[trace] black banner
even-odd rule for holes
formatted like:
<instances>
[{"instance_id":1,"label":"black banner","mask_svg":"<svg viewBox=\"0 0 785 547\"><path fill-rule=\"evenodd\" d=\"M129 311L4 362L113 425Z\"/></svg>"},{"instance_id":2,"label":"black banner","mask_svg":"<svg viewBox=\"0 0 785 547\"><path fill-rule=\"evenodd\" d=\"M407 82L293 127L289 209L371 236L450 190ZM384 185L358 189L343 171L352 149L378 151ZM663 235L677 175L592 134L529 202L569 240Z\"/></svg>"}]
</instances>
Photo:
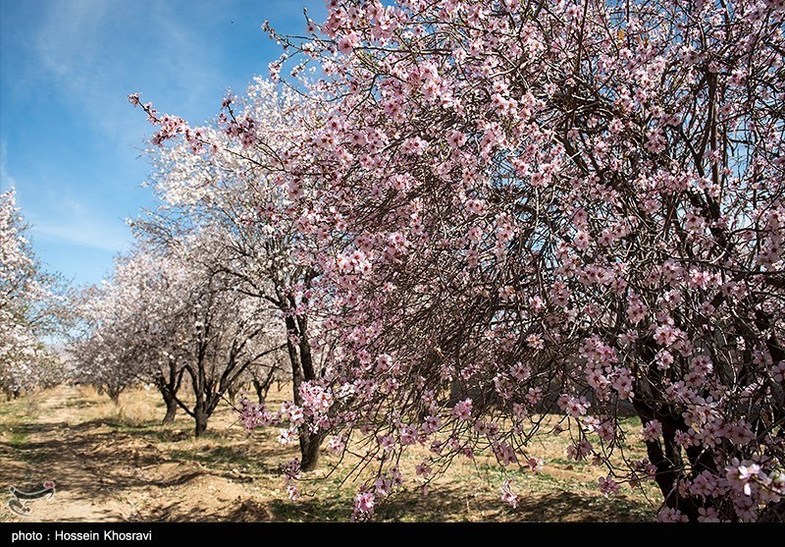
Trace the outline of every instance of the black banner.
<instances>
[{"instance_id":1,"label":"black banner","mask_svg":"<svg viewBox=\"0 0 785 547\"><path fill-rule=\"evenodd\" d=\"M244 543L250 540L255 544L281 541L290 538L294 541L315 538L321 543L353 543L357 540L372 544L380 544L416 539L424 543L436 540L440 545L456 540L459 544L478 542L477 547L489 542L539 543L545 541L550 545L579 541L597 541L607 545L626 545L645 538L647 542L699 539L703 542L729 538L728 533L742 532L747 544L757 538L771 540L782 536L785 526L780 525L648 524L597 524L519 523L435 523L431 524L383 523L41 523L20 522L16 523L0 523L0 545L167 545L172 547L195 541L200 545L214 545L228 547L227 542Z\"/></svg>"}]
</instances>

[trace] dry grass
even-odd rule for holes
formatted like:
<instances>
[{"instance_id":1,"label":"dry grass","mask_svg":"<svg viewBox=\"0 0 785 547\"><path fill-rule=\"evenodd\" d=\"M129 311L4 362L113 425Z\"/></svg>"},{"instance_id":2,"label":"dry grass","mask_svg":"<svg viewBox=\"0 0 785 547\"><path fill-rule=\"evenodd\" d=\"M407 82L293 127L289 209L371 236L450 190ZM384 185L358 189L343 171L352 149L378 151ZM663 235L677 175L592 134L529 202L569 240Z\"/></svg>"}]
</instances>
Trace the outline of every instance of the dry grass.
<instances>
[{"instance_id":1,"label":"dry grass","mask_svg":"<svg viewBox=\"0 0 785 547\"><path fill-rule=\"evenodd\" d=\"M295 503L286 497L280 465L298 456L296 447L282 447L276 442L277 430L261 430L249 435L245 432L228 406L221 407L211 421L208 434L198 440L192 437L192 422L181 412L174 424L159 425L164 410L156 391L139 390L122 395L118 406L88 387L60 387L45 393L0 405L0 487L52 478L58 483L58 494L51 502L34 506L36 520L220 520L345 521L351 517L352 500L360 483L341 481L354 462L336 462L332 456L324 456L319 469L299 482L303 496ZM656 505L642 491L628 489L618 496L604 497L595 487L604 470L587 463L569 461L566 456L566 435L544 437L531 447L532 453L546 461L542 473L509 472L506 476L488 456L456 460L447 473L433 482L427 496L422 496L414 484L380 507L375 519L385 521L622 521L652 519ZM510 508L499 501L499 487L506 477L512 478L522 499L517 509ZM404 470L413 468L427 453L423 450L413 450L400 461ZM2 507L0 520L18 519ZM273 392L270 399L282 400L285 394ZM641 447L631 446L633 456ZM633 431L633 419L625 425Z\"/></svg>"}]
</instances>

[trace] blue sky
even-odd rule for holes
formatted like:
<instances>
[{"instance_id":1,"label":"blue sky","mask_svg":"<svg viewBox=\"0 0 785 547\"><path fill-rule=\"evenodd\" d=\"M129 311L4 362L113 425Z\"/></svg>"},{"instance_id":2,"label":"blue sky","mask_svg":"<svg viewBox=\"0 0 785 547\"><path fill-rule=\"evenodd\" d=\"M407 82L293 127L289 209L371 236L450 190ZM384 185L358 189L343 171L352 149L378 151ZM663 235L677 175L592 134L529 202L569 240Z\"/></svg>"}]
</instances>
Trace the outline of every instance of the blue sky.
<instances>
[{"instance_id":1,"label":"blue sky","mask_svg":"<svg viewBox=\"0 0 785 547\"><path fill-rule=\"evenodd\" d=\"M304 32L303 6L317 22L325 17L323 0L0 0L0 190L16 187L19 206L32 228L30 233L36 253L50 271L58 271L78 283L94 283L110 273L114 256L128 247L131 237L123 219L136 216L141 208L155 206L150 189L140 186L151 170L141 152L152 132L142 112L128 104L127 94L139 91L144 101L153 101L159 112L175 113L196 124L214 118L227 89L240 93L255 74L267 75L267 64L281 55L279 47L260 30L265 19L284 34Z\"/></svg>"}]
</instances>

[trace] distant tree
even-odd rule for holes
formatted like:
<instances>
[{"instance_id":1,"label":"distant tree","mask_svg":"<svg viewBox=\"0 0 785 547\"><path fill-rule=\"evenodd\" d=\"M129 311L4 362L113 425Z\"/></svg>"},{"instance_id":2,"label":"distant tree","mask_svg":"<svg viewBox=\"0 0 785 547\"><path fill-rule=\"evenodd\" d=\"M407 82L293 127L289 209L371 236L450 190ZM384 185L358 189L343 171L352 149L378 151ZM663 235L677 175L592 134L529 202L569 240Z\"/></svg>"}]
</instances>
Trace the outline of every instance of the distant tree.
<instances>
[{"instance_id":1,"label":"distant tree","mask_svg":"<svg viewBox=\"0 0 785 547\"><path fill-rule=\"evenodd\" d=\"M70 351L78 364L75 374L76 380L91 383L117 403L121 393L128 388L143 383L154 383L161 393L167 408L164 422L173 421L177 407L173 394L180 388L178 358L179 351L176 316L178 303L169 288L176 282L175 273L167 270L167 260L142 249L138 250L117 260L112 280L95 287L88 287L81 296L79 308L83 327L75 333Z\"/></svg>"},{"instance_id":2,"label":"distant tree","mask_svg":"<svg viewBox=\"0 0 785 547\"><path fill-rule=\"evenodd\" d=\"M294 405L302 406L302 384L318 379L320 364L312 344L320 320L312 314L314 285L318 282L318 266L309 260L321 243L318 234L304 232L299 228L305 220L293 206L299 186L279 177L289 148L301 145L300 133L306 132L316 115L294 90L277 90L273 83L258 78L244 97L225 100L226 109L215 126L189 128L179 117L158 114L150 104L141 105L159 129L152 141L161 146L151 151L156 165L155 188L165 204L159 213L180 227L157 232L166 238L179 231L182 235L203 223L209 223L215 234L213 243L224 258L217 263L211 254L198 255L213 264L205 266L217 270L235 290L257 301L257 307L273 308L281 334L284 338L292 381ZM303 470L313 469L318 461L323 435L306 415L297 430ZM257 396L261 397L270 386L257 382ZM301 212L305 215L321 215L318 210ZM132 94L131 103L140 104L138 96Z\"/></svg>"},{"instance_id":3,"label":"distant tree","mask_svg":"<svg viewBox=\"0 0 785 547\"><path fill-rule=\"evenodd\" d=\"M16 397L25 390L57 384L62 378L62 361L46 344L43 339L45 335L54 335L67 318L61 287L56 278L43 272L25 235L26 227L16 202L14 189L0 194L0 389L9 396Z\"/></svg>"},{"instance_id":4,"label":"distant tree","mask_svg":"<svg viewBox=\"0 0 785 547\"><path fill-rule=\"evenodd\" d=\"M139 382L154 383L161 393L167 408L164 422L173 421L178 406L194 419L196 436L200 436L206 431L209 419L222 399L240 380L248 369L260 365L264 357L280 350L281 342L276 344L268 334L270 319L263 308L255 307L253 301L226 283L225 276L206 267L205 257L210 255L211 237L197 233L185 239L158 246L142 240L133 253L118 260L112 281L105 284L89 302L86 316L90 318L85 338L76 343L72 351L80 360L79 372L115 400L124 389ZM193 404L187 403L180 391L184 377L192 390Z\"/></svg>"},{"instance_id":5,"label":"distant tree","mask_svg":"<svg viewBox=\"0 0 785 547\"><path fill-rule=\"evenodd\" d=\"M271 333L271 318L266 307L259 307L257 301L237 291L227 276L219 271L206 270L196 257L204 257L213 241L208 234L204 240L200 240L180 258L196 266L190 274L192 283L183 297L189 305L194 333L189 345L190 354L183 367L189 378L195 400L193 408L188 410L178 397L178 402L185 411L194 417L197 437L205 431L208 419L224 396L240 381L246 371L260 364L262 359L281 350L283 344L274 340L282 338Z\"/></svg>"},{"instance_id":6,"label":"distant tree","mask_svg":"<svg viewBox=\"0 0 785 547\"><path fill-rule=\"evenodd\" d=\"M283 353L272 354L269 359L264 360L261 364L252 368L249 373L250 381L256 395L258 405L265 405L268 393L274 383L281 384L283 381L290 380L290 374L287 374L287 356Z\"/></svg>"}]
</instances>

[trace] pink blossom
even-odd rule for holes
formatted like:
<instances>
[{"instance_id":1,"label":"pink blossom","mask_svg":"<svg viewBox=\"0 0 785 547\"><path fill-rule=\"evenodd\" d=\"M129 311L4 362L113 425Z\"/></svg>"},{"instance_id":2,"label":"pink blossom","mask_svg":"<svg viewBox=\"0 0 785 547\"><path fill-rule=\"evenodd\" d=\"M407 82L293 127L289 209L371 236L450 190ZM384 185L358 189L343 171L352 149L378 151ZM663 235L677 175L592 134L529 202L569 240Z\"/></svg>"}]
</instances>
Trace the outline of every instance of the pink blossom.
<instances>
[{"instance_id":1,"label":"pink blossom","mask_svg":"<svg viewBox=\"0 0 785 547\"><path fill-rule=\"evenodd\" d=\"M695 495L705 498L706 497L715 496L720 494L719 477L709 472L704 470L694 478L690 487L690 492Z\"/></svg>"},{"instance_id":2,"label":"pink blossom","mask_svg":"<svg viewBox=\"0 0 785 547\"><path fill-rule=\"evenodd\" d=\"M527 344L534 349L540 349L544 348L545 344L541 336L534 334L530 334L526 339Z\"/></svg>"},{"instance_id":3,"label":"pink blossom","mask_svg":"<svg viewBox=\"0 0 785 547\"><path fill-rule=\"evenodd\" d=\"M569 415L575 418L585 415L590 405L584 396L578 398L567 395L561 395L557 401L558 406Z\"/></svg>"},{"instance_id":4,"label":"pink blossom","mask_svg":"<svg viewBox=\"0 0 785 547\"><path fill-rule=\"evenodd\" d=\"M437 416L428 416L425 420L422 427L423 431L427 434L432 434L439 430L441 423L441 419Z\"/></svg>"},{"instance_id":5,"label":"pink blossom","mask_svg":"<svg viewBox=\"0 0 785 547\"><path fill-rule=\"evenodd\" d=\"M702 507L698 509L698 521L703 523L720 522L720 520L716 509L711 507L707 508Z\"/></svg>"},{"instance_id":6,"label":"pink blossom","mask_svg":"<svg viewBox=\"0 0 785 547\"><path fill-rule=\"evenodd\" d=\"M744 460L740 463L734 458L731 465L726 467L726 472L725 477L731 487L747 496L752 496L752 489L751 482L758 479L761 474L761 466L754 462L749 460Z\"/></svg>"},{"instance_id":7,"label":"pink blossom","mask_svg":"<svg viewBox=\"0 0 785 547\"><path fill-rule=\"evenodd\" d=\"M298 438L297 434L297 430L294 428L287 428L285 429L280 429L279 432L278 442L283 445L289 445L297 442Z\"/></svg>"},{"instance_id":8,"label":"pink blossom","mask_svg":"<svg viewBox=\"0 0 785 547\"><path fill-rule=\"evenodd\" d=\"M473 405L472 399L468 398L466 400L460 401L453 407L452 414L457 418L461 420L469 420L471 417Z\"/></svg>"},{"instance_id":9,"label":"pink blossom","mask_svg":"<svg viewBox=\"0 0 785 547\"><path fill-rule=\"evenodd\" d=\"M581 440L567 448L567 453L569 457L577 461L584 460L587 456L591 454L593 450L592 444L586 439L581 439Z\"/></svg>"},{"instance_id":10,"label":"pink blossom","mask_svg":"<svg viewBox=\"0 0 785 547\"><path fill-rule=\"evenodd\" d=\"M513 449L512 446L505 442L495 442L492 446L498 462L504 466L512 464L517 462L517 458Z\"/></svg>"},{"instance_id":11,"label":"pink blossom","mask_svg":"<svg viewBox=\"0 0 785 547\"><path fill-rule=\"evenodd\" d=\"M648 310L639 297L635 296L630 298L629 305L627 311L627 315L630 320L633 324L637 324L641 322L646 317Z\"/></svg>"},{"instance_id":12,"label":"pink blossom","mask_svg":"<svg viewBox=\"0 0 785 547\"><path fill-rule=\"evenodd\" d=\"M415 470L417 475L427 479L432 475L432 468L425 462L421 462L415 466Z\"/></svg>"},{"instance_id":13,"label":"pink blossom","mask_svg":"<svg viewBox=\"0 0 785 547\"><path fill-rule=\"evenodd\" d=\"M350 53L353 49L359 42L359 37L357 33L352 32L342 36L338 39L337 45L338 49L341 53L347 54Z\"/></svg>"},{"instance_id":14,"label":"pink blossom","mask_svg":"<svg viewBox=\"0 0 785 547\"><path fill-rule=\"evenodd\" d=\"M676 522L688 522L687 516L682 513L678 510L670 507L665 507L658 513L657 517L657 521L666 523L669 522L673 523Z\"/></svg>"},{"instance_id":15,"label":"pink blossom","mask_svg":"<svg viewBox=\"0 0 785 547\"><path fill-rule=\"evenodd\" d=\"M617 373L617 375L612 384L613 388L618 392L620 399L630 399L633 395L633 381L631 372L626 368L622 368Z\"/></svg>"},{"instance_id":16,"label":"pink blossom","mask_svg":"<svg viewBox=\"0 0 785 547\"><path fill-rule=\"evenodd\" d=\"M660 422L656 420L649 420L643 427L642 436L645 441L654 442L658 441L662 435L662 426Z\"/></svg>"},{"instance_id":17,"label":"pink blossom","mask_svg":"<svg viewBox=\"0 0 785 547\"><path fill-rule=\"evenodd\" d=\"M457 149L462 147L466 142L466 135L458 131L452 131L447 138L447 143L453 148Z\"/></svg>"},{"instance_id":18,"label":"pink blossom","mask_svg":"<svg viewBox=\"0 0 785 547\"><path fill-rule=\"evenodd\" d=\"M675 342L676 338L675 330L669 325L661 325L656 328L654 334L654 338L657 343L661 346L669 346Z\"/></svg>"},{"instance_id":19,"label":"pink blossom","mask_svg":"<svg viewBox=\"0 0 785 547\"><path fill-rule=\"evenodd\" d=\"M674 360L673 355L669 352L665 350L661 350L656 354L655 359L658 368L663 370L667 370L673 364Z\"/></svg>"},{"instance_id":20,"label":"pink blossom","mask_svg":"<svg viewBox=\"0 0 785 547\"><path fill-rule=\"evenodd\" d=\"M619 492L619 484L610 477L600 477L598 480L598 484L599 488L603 495L608 496L616 494Z\"/></svg>"},{"instance_id":21,"label":"pink blossom","mask_svg":"<svg viewBox=\"0 0 785 547\"><path fill-rule=\"evenodd\" d=\"M377 438L379 444L383 450L388 451L392 450L395 446L395 442L394 438L390 435L382 435Z\"/></svg>"},{"instance_id":22,"label":"pink blossom","mask_svg":"<svg viewBox=\"0 0 785 547\"><path fill-rule=\"evenodd\" d=\"M341 454L345 447L345 441L344 437L340 436L332 436L328 441L326 447L328 451L334 454Z\"/></svg>"},{"instance_id":23,"label":"pink blossom","mask_svg":"<svg viewBox=\"0 0 785 547\"><path fill-rule=\"evenodd\" d=\"M472 200L468 200L466 203L467 210L474 214L479 215L483 214L485 207L484 201L477 199Z\"/></svg>"},{"instance_id":24,"label":"pink blossom","mask_svg":"<svg viewBox=\"0 0 785 547\"><path fill-rule=\"evenodd\" d=\"M416 428L410 425L405 425L400 430L400 441L403 446L411 445L417 442L417 433Z\"/></svg>"},{"instance_id":25,"label":"pink blossom","mask_svg":"<svg viewBox=\"0 0 785 547\"><path fill-rule=\"evenodd\" d=\"M591 241L591 240L587 232L582 230L579 230L573 239L573 243L578 250L583 250L587 248Z\"/></svg>"},{"instance_id":26,"label":"pink blossom","mask_svg":"<svg viewBox=\"0 0 785 547\"><path fill-rule=\"evenodd\" d=\"M520 499L518 495L513 491L511 482L508 478L507 480L505 480L500 489L501 499L502 501L514 509L518 506Z\"/></svg>"},{"instance_id":27,"label":"pink blossom","mask_svg":"<svg viewBox=\"0 0 785 547\"><path fill-rule=\"evenodd\" d=\"M522 381L526 380L531 374L531 369L522 363L518 362L513 365L513 366L510 372L510 375L517 380Z\"/></svg>"},{"instance_id":28,"label":"pink blossom","mask_svg":"<svg viewBox=\"0 0 785 547\"><path fill-rule=\"evenodd\" d=\"M355 514L361 517L366 517L373 514L376 501L376 496L371 492L366 491L364 492L359 492L355 498Z\"/></svg>"}]
</instances>

